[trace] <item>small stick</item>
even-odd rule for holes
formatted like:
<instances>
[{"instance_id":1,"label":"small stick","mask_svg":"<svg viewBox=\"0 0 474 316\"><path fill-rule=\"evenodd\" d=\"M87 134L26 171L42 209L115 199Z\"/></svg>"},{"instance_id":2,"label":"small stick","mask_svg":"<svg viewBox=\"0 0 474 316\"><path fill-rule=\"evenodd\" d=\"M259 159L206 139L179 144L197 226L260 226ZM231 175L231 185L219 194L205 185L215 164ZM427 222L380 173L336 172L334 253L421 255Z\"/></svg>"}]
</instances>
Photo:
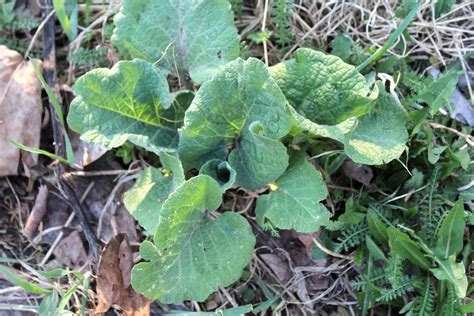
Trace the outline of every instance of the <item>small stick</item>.
<instances>
[{"instance_id":1,"label":"small stick","mask_svg":"<svg viewBox=\"0 0 474 316\"><path fill-rule=\"evenodd\" d=\"M430 126L436 129L444 129L449 131L459 136L464 138L466 142L469 146L474 147L474 139L472 136L464 134L453 128L449 127L436 123L429 123Z\"/></svg>"},{"instance_id":2,"label":"small stick","mask_svg":"<svg viewBox=\"0 0 474 316\"><path fill-rule=\"evenodd\" d=\"M89 246L89 251L91 252L94 262L98 262L99 256L98 243L87 219L83 208L68 178L64 176L66 170L66 166L62 164L57 164L55 170L55 174L58 184L60 190L65 199L71 207L79 221ZM44 57L43 70L43 74L48 85L52 87L56 86L56 68L55 23L55 19L48 19L43 30L43 51ZM50 100L49 105L56 155L62 157L66 157L66 151L64 135L65 131L61 123L54 107ZM52 0L42 0L42 13L45 18L50 15L53 8Z\"/></svg>"},{"instance_id":3,"label":"small stick","mask_svg":"<svg viewBox=\"0 0 474 316\"><path fill-rule=\"evenodd\" d=\"M82 228L87 241L89 245L89 249L95 262L98 262L99 256L99 252L97 240L91 228L81 204L76 195L69 181L63 178L64 179L60 179L60 189L66 200L73 210Z\"/></svg>"},{"instance_id":4,"label":"small stick","mask_svg":"<svg viewBox=\"0 0 474 316\"><path fill-rule=\"evenodd\" d=\"M28 217L24 230L24 234L28 239L32 239L33 236L46 212L47 197L49 192L46 185L42 185L39 189L34 205L30 214Z\"/></svg>"},{"instance_id":5,"label":"small stick","mask_svg":"<svg viewBox=\"0 0 474 316\"><path fill-rule=\"evenodd\" d=\"M336 253L330 250L325 247L315 238L313 238L313 241L318 248L325 253L331 256L342 259L351 260L351 261L354 260L353 256L347 256L342 254Z\"/></svg>"},{"instance_id":6,"label":"small stick","mask_svg":"<svg viewBox=\"0 0 474 316\"><path fill-rule=\"evenodd\" d=\"M263 15L261 32L264 34L266 33L266 24L268 12L268 0L265 0L264 9ZM268 68L268 64L269 66L268 56L267 39L265 38L264 42L263 40L264 57L265 63Z\"/></svg>"},{"instance_id":7,"label":"small stick","mask_svg":"<svg viewBox=\"0 0 474 316\"><path fill-rule=\"evenodd\" d=\"M137 173L143 170L141 169L143 168L134 168L136 169L126 170L114 170L94 171L72 171L66 174L68 175L75 176L88 177L103 176L124 175L128 175Z\"/></svg>"}]
</instances>

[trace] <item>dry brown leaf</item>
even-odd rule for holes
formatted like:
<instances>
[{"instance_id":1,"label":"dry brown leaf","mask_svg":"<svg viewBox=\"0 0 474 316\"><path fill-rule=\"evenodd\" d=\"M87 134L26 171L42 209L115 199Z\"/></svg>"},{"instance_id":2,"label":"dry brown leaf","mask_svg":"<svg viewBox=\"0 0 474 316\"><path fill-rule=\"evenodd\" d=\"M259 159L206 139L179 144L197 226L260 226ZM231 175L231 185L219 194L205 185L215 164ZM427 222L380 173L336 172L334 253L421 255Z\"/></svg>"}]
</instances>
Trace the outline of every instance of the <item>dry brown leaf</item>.
<instances>
[{"instance_id":1,"label":"dry brown leaf","mask_svg":"<svg viewBox=\"0 0 474 316\"><path fill-rule=\"evenodd\" d=\"M269 254L261 254L260 257L273 272L282 283L282 284L286 284L291 278L292 277L292 273L288 264L286 260L277 255L268 253Z\"/></svg>"},{"instance_id":2,"label":"dry brown leaf","mask_svg":"<svg viewBox=\"0 0 474 316\"><path fill-rule=\"evenodd\" d=\"M314 243L313 239L319 237L320 233L320 231L313 233L297 233L297 235L298 239L302 242L306 250L307 254L309 258L312 258L312 252L314 244Z\"/></svg>"},{"instance_id":3,"label":"dry brown leaf","mask_svg":"<svg viewBox=\"0 0 474 316\"><path fill-rule=\"evenodd\" d=\"M88 261L88 257L84 247L83 242L78 231L72 231L69 235L60 241L54 250L54 254L57 260L68 267L73 270L77 270L81 267Z\"/></svg>"},{"instance_id":4,"label":"dry brown leaf","mask_svg":"<svg viewBox=\"0 0 474 316\"><path fill-rule=\"evenodd\" d=\"M47 204L48 190L47 186L43 185L39 188L35 203L31 212L28 217L25 227L24 232L25 236L31 239L36 231L45 214L47 209L46 206Z\"/></svg>"},{"instance_id":5,"label":"dry brown leaf","mask_svg":"<svg viewBox=\"0 0 474 316\"><path fill-rule=\"evenodd\" d=\"M74 154L74 160L76 165L83 167L87 166L101 157L106 153L106 150L97 145L90 144L85 142L81 140L79 135L76 133L69 133L71 140L72 145Z\"/></svg>"},{"instance_id":6,"label":"dry brown leaf","mask_svg":"<svg viewBox=\"0 0 474 316\"><path fill-rule=\"evenodd\" d=\"M18 52L8 49L6 46L0 45L0 147L2 150L0 157L0 176L13 175L17 174L18 165L20 157L20 150L10 143L9 140L13 140L30 147L38 148L40 140L42 106L41 99L41 85L36 76L31 62L25 62L22 57ZM21 157L23 162L27 167L31 167L35 165L37 161L37 155L26 152L23 152Z\"/></svg>"},{"instance_id":7,"label":"dry brown leaf","mask_svg":"<svg viewBox=\"0 0 474 316\"><path fill-rule=\"evenodd\" d=\"M345 174L356 181L361 183L369 187L372 185L370 183L373 177L373 172L371 168L369 166L365 165L361 165L357 164L351 160L346 160L348 161L345 161L342 167Z\"/></svg>"},{"instance_id":8,"label":"dry brown leaf","mask_svg":"<svg viewBox=\"0 0 474 316\"><path fill-rule=\"evenodd\" d=\"M130 316L145 316L150 315L150 306L151 302L143 296L135 292L131 286L131 270L133 266L133 262L132 251L127 238L127 234L119 234L110 240L103 250L99 264L97 280L97 293L99 301L94 313L105 313L113 304L117 305Z\"/></svg>"}]
</instances>

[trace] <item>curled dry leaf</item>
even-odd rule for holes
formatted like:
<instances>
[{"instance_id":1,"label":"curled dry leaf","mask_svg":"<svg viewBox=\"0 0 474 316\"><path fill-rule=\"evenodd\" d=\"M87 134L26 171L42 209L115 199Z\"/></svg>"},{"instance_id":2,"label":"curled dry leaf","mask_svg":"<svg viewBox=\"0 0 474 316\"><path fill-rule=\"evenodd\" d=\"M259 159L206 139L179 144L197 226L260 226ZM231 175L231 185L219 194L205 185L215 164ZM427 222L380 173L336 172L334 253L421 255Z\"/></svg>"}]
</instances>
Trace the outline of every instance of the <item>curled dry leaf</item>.
<instances>
[{"instance_id":1,"label":"curled dry leaf","mask_svg":"<svg viewBox=\"0 0 474 316\"><path fill-rule=\"evenodd\" d=\"M39 189L34 205L30 214L27 221L24 231L25 236L31 239L36 231L47 210L46 205L47 204L48 190L47 186L41 185Z\"/></svg>"},{"instance_id":2,"label":"curled dry leaf","mask_svg":"<svg viewBox=\"0 0 474 316\"><path fill-rule=\"evenodd\" d=\"M0 147L2 150L0 157L0 176L13 175L17 174L18 165L20 157L20 150L10 143L10 139L30 147L38 148L40 140L41 120L42 107L41 102L41 85L36 76L31 63L24 61L21 55L15 51L9 49L5 46L0 45ZM37 155L26 152L23 152L21 157L24 164L28 167L35 165L37 161Z\"/></svg>"},{"instance_id":3,"label":"curled dry leaf","mask_svg":"<svg viewBox=\"0 0 474 316\"><path fill-rule=\"evenodd\" d=\"M110 240L103 250L99 264L97 282L97 293L99 301L94 313L104 313L114 304L119 305L124 312L129 316L141 316L150 315L150 306L151 302L143 296L135 292L131 286L131 270L133 266L133 260L132 251L126 234L119 234Z\"/></svg>"}]
</instances>

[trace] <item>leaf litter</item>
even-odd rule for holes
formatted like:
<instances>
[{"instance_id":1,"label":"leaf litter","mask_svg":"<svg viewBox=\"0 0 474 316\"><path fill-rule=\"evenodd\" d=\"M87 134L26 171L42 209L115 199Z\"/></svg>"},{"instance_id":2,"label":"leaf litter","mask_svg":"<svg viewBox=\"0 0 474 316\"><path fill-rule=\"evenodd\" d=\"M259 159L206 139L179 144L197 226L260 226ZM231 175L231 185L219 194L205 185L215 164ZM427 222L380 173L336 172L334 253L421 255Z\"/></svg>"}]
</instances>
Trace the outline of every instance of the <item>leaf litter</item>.
<instances>
[{"instance_id":1,"label":"leaf litter","mask_svg":"<svg viewBox=\"0 0 474 316\"><path fill-rule=\"evenodd\" d=\"M41 122L42 116L41 85L36 76L31 62L24 61L21 55L17 52L7 48L6 46L0 45L0 148L2 148L2 155L0 155L0 176L15 175L18 173L18 165L20 161L20 150L8 141L13 140L29 147L38 148L40 140ZM26 152L21 152L21 161L27 167L33 167L37 162L37 155Z\"/></svg>"},{"instance_id":2,"label":"leaf litter","mask_svg":"<svg viewBox=\"0 0 474 316\"><path fill-rule=\"evenodd\" d=\"M148 300L142 295L135 292L131 286L131 270L133 266L133 253L126 234L119 234L112 238L106 245L102 252L98 270L97 281L97 293L99 301L94 313L106 313L113 304L117 304L125 312L130 316L145 316L150 314L150 305L152 301Z\"/></svg>"}]
</instances>

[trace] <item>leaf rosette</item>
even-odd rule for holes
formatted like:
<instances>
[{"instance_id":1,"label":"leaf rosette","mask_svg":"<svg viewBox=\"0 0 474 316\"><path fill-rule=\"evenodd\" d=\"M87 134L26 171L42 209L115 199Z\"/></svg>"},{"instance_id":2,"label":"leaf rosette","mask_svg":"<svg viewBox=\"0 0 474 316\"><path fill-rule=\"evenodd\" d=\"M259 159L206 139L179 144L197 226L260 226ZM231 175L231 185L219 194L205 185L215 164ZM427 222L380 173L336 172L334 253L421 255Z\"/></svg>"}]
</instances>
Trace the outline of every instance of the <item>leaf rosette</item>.
<instances>
[{"instance_id":1,"label":"leaf rosette","mask_svg":"<svg viewBox=\"0 0 474 316\"><path fill-rule=\"evenodd\" d=\"M286 169L288 165L288 157L285 146L278 140L288 134L290 127L290 115L285 109L286 101L285 97L268 72L265 65L257 59L251 58L247 60L238 59L226 65L223 70L202 86L196 95L185 116L184 125L181 131L179 146L180 158L188 168L193 167L199 168L208 161L213 159L228 160L231 166L236 172L236 181L240 186L250 189L258 189L279 177Z\"/></svg>"}]
</instances>

